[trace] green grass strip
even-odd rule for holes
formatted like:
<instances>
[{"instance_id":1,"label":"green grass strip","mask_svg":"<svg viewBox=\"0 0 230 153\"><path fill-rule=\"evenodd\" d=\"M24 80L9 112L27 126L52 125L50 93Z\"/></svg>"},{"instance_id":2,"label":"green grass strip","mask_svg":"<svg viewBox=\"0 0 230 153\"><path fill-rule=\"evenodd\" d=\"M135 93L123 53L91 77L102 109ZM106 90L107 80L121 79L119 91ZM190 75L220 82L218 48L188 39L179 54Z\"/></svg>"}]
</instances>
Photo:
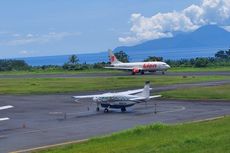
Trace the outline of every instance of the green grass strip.
<instances>
[{"instance_id":1,"label":"green grass strip","mask_svg":"<svg viewBox=\"0 0 230 153\"><path fill-rule=\"evenodd\" d=\"M226 85L215 86L207 87L201 87L197 88L197 87L185 89L180 89L169 91L162 92L163 97L171 99L181 99L198 100L229 100L230 102L230 84L226 84Z\"/></svg>"},{"instance_id":2,"label":"green grass strip","mask_svg":"<svg viewBox=\"0 0 230 153\"><path fill-rule=\"evenodd\" d=\"M20 75L37 74L79 74L102 73L124 73L131 74L130 72L126 72L117 70L106 69L102 68L100 69L90 69L73 71L69 71L61 69L50 69L44 70L40 69L36 69L25 71L2 71L1 70L0 75ZM200 72L204 71L205 72L209 71L213 72L224 71L230 71L230 66L215 66L211 67L198 68L190 67L175 67L168 70L171 72Z\"/></svg>"},{"instance_id":3,"label":"green grass strip","mask_svg":"<svg viewBox=\"0 0 230 153\"><path fill-rule=\"evenodd\" d=\"M166 85L182 83L188 83L199 82L212 81L229 79L229 76L204 76L188 77L184 78L180 76L129 76L127 77L111 77L103 78L105 77L99 78L28 78L4 79L0 79L0 94L45 94L56 93L79 92L87 91L112 90L120 89L135 88L142 88L144 84L147 80L151 81L152 87L162 85Z\"/></svg>"},{"instance_id":4,"label":"green grass strip","mask_svg":"<svg viewBox=\"0 0 230 153\"><path fill-rule=\"evenodd\" d=\"M216 67L212 66L214 67L205 67L201 68L189 67L178 67L172 68L168 71L173 72L213 72L228 71L229 73L230 69L230 66L222 66Z\"/></svg>"},{"instance_id":5,"label":"green grass strip","mask_svg":"<svg viewBox=\"0 0 230 153\"><path fill-rule=\"evenodd\" d=\"M192 123L173 125L169 125L157 124L153 125L136 127L136 128L113 134L110 136L99 138L95 138L83 143L66 145L60 147L47 149L39 152L40 153L70 153L68 152L77 153L230 153L230 117L226 117L221 119L215 120L196 123Z\"/></svg>"}]
</instances>

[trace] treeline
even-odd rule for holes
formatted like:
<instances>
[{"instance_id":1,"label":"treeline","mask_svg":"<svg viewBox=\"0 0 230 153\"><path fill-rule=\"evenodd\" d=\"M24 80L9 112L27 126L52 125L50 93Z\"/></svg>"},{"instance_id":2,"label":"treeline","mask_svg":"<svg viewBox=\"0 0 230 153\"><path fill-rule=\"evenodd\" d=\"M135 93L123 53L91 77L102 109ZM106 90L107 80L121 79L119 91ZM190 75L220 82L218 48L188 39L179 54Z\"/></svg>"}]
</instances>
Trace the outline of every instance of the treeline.
<instances>
[{"instance_id":1,"label":"treeline","mask_svg":"<svg viewBox=\"0 0 230 153\"><path fill-rule=\"evenodd\" d=\"M79 59L78 59L77 55L71 55L68 60L65 64L61 66L57 65L51 65L35 66L31 66L27 64L24 60L11 60L13 59L7 60L0 60L0 71L15 71L26 70L30 71L37 70L48 70L46 71L55 70L66 70L73 71L78 70L97 69L101 69L110 64L109 62L101 62L93 64L81 63L79 63ZM161 57L151 56L145 59L144 61L163 61L170 65L172 67L198 67L219 66L230 66L230 49L226 50L221 50L216 53L214 57L201 57L188 59L170 60L165 60ZM120 51L120 52L115 53L115 55L118 59L119 60L123 62L129 62L129 57L124 51Z\"/></svg>"},{"instance_id":2,"label":"treeline","mask_svg":"<svg viewBox=\"0 0 230 153\"><path fill-rule=\"evenodd\" d=\"M215 55L215 57L201 57L189 59L173 60L168 60L164 61L166 62L173 67L197 67L220 66L230 66L230 49L226 51L224 51L222 50L217 52Z\"/></svg>"},{"instance_id":3,"label":"treeline","mask_svg":"<svg viewBox=\"0 0 230 153\"><path fill-rule=\"evenodd\" d=\"M226 51L222 50L221 50L216 53L214 57L200 57L188 59L170 60L163 60L163 57L154 57L156 56L151 57L151 56L144 60L145 61L163 61L170 65L172 67L197 67L220 66L230 66L230 49Z\"/></svg>"},{"instance_id":4,"label":"treeline","mask_svg":"<svg viewBox=\"0 0 230 153\"><path fill-rule=\"evenodd\" d=\"M207 57L202 58L198 57L200 58L185 59L175 60L166 60L164 61L172 67L203 67L220 66L230 66L230 59L221 59L212 57L206 58Z\"/></svg>"},{"instance_id":5,"label":"treeline","mask_svg":"<svg viewBox=\"0 0 230 153\"><path fill-rule=\"evenodd\" d=\"M0 60L0 71L14 71L27 70L31 68L31 66L30 66L23 60Z\"/></svg>"}]
</instances>

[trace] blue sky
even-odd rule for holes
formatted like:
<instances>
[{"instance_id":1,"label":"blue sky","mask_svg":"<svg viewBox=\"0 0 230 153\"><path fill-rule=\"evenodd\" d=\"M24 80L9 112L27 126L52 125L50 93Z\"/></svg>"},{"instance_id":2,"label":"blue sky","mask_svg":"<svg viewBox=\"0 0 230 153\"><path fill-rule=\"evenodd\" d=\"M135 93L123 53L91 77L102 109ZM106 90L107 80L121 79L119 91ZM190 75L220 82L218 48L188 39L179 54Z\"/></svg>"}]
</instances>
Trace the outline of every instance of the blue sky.
<instances>
[{"instance_id":1,"label":"blue sky","mask_svg":"<svg viewBox=\"0 0 230 153\"><path fill-rule=\"evenodd\" d=\"M25 57L37 56L58 55L74 54L105 51L109 48L114 48L123 45L130 45L150 39L157 39L163 37L168 37L172 36L171 33L165 33L157 31L153 29L140 26L145 21L149 21L151 16L155 19L157 13L161 12L160 19L164 14L162 19L166 20L168 16L163 13L170 12L179 12L192 5L193 4L197 6L201 4L202 0L192 0L188 1L180 0L124 0L120 1L114 0L100 0L94 1L90 0L22 0L18 1L14 0L0 1L0 58ZM187 28L184 24L176 28L168 28L172 31L186 31L193 30ZM166 31L167 24L172 24L164 22L164 31ZM194 25L194 29L197 27L198 23ZM143 29L143 31L138 31L138 29ZM199 20L199 25L201 25L201 21ZM194 23L198 21L197 19Z\"/></svg>"}]
</instances>

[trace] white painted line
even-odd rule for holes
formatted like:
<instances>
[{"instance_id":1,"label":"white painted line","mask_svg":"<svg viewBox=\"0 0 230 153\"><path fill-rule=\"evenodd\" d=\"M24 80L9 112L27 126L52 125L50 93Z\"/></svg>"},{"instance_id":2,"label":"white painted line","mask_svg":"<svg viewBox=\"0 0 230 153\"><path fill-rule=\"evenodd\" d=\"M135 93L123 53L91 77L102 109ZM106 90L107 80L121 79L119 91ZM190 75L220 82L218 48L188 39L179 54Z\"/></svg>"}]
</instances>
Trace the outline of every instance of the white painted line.
<instances>
[{"instance_id":1,"label":"white painted line","mask_svg":"<svg viewBox=\"0 0 230 153\"><path fill-rule=\"evenodd\" d=\"M186 109L187 108L183 106L179 106L181 107L173 110L167 111L159 112L160 114L169 113L182 111Z\"/></svg>"}]
</instances>

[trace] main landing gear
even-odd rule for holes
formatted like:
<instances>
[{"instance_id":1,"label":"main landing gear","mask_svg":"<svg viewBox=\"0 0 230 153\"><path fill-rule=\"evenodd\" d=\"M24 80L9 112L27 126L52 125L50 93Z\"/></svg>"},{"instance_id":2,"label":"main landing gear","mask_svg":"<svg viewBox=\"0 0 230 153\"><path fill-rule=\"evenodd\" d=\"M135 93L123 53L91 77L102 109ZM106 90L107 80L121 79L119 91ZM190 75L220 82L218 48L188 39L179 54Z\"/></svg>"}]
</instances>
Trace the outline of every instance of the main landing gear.
<instances>
[{"instance_id":1,"label":"main landing gear","mask_svg":"<svg viewBox=\"0 0 230 153\"><path fill-rule=\"evenodd\" d=\"M98 102L97 104L96 111L99 112L100 111L99 104Z\"/></svg>"},{"instance_id":2,"label":"main landing gear","mask_svg":"<svg viewBox=\"0 0 230 153\"><path fill-rule=\"evenodd\" d=\"M125 106L124 108L123 106L121 109L121 112L125 112L126 110Z\"/></svg>"}]
</instances>

